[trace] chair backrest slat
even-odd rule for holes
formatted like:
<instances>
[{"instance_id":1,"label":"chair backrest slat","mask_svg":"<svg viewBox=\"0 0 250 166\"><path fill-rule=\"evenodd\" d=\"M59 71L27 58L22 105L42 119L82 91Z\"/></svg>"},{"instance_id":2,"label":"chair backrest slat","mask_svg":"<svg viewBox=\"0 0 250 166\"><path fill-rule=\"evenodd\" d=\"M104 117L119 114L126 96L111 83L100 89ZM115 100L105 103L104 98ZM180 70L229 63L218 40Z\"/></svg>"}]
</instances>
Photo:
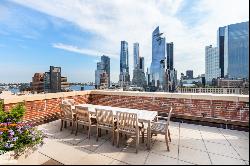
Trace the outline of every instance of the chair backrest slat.
<instances>
[{"instance_id":1,"label":"chair backrest slat","mask_svg":"<svg viewBox=\"0 0 250 166\"><path fill-rule=\"evenodd\" d=\"M60 104L61 112L62 116L65 118L72 118L73 116L72 112L71 105L67 104Z\"/></svg>"},{"instance_id":2,"label":"chair backrest slat","mask_svg":"<svg viewBox=\"0 0 250 166\"><path fill-rule=\"evenodd\" d=\"M118 110L117 115L117 124L118 130L128 131L135 132L138 130L138 119L137 114L133 113L123 112L119 112Z\"/></svg>"},{"instance_id":3,"label":"chair backrest slat","mask_svg":"<svg viewBox=\"0 0 250 166\"><path fill-rule=\"evenodd\" d=\"M88 107L81 106L77 106L75 107L77 120L88 122L90 122L90 114L88 108Z\"/></svg>"},{"instance_id":4,"label":"chair backrest slat","mask_svg":"<svg viewBox=\"0 0 250 166\"><path fill-rule=\"evenodd\" d=\"M97 123L101 125L105 125L112 126L114 122L113 112L110 110L96 109L96 117Z\"/></svg>"}]
</instances>

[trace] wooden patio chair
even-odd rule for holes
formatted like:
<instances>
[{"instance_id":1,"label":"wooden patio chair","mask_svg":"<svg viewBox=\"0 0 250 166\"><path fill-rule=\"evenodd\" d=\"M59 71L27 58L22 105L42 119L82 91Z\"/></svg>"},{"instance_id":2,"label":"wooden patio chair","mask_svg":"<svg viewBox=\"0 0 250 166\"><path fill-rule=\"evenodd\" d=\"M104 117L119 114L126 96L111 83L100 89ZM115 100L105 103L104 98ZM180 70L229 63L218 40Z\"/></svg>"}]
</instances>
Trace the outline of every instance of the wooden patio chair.
<instances>
[{"instance_id":1,"label":"wooden patio chair","mask_svg":"<svg viewBox=\"0 0 250 166\"><path fill-rule=\"evenodd\" d=\"M90 114L88 108L89 107L79 106L75 106L76 116L76 130L75 135L77 135L78 130L78 126L79 124L86 125L88 128L88 137L90 140L90 137L91 127L96 125L96 121L95 117Z\"/></svg>"},{"instance_id":2,"label":"wooden patio chair","mask_svg":"<svg viewBox=\"0 0 250 166\"><path fill-rule=\"evenodd\" d=\"M62 102L62 104L68 104L74 106L75 104L75 100L73 99L63 99Z\"/></svg>"},{"instance_id":3,"label":"wooden patio chair","mask_svg":"<svg viewBox=\"0 0 250 166\"><path fill-rule=\"evenodd\" d=\"M158 118L164 119L168 121L163 122L161 121L152 122L151 129L151 137L154 134L161 134L165 135L165 139L167 147L167 151L169 151L169 147L168 140L168 138L170 143L171 141L170 133L169 129L169 125L172 111L172 106L168 114L168 117L162 117L158 116Z\"/></svg>"},{"instance_id":4,"label":"wooden patio chair","mask_svg":"<svg viewBox=\"0 0 250 166\"><path fill-rule=\"evenodd\" d=\"M75 114L76 113L73 113L71 105L67 104L60 104L60 108L61 110L60 114L61 124L60 131L62 131L63 125L63 123L67 124L64 122L69 122L73 124L72 128L72 132L70 133L73 133L75 121L76 121Z\"/></svg>"},{"instance_id":5,"label":"wooden patio chair","mask_svg":"<svg viewBox=\"0 0 250 166\"><path fill-rule=\"evenodd\" d=\"M117 147L119 147L119 138L120 132L122 135L122 133L126 135L135 135L136 137L136 153L138 152L139 142L139 132L138 119L137 114L133 113L123 112L119 112L119 111L116 113L117 117Z\"/></svg>"},{"instance_id":6,"label":"wooden patio chair","mask_svg":"<svg viewBox=\"0 0 250 166\"><path fill-rule=\"evenodd\" d=\"M99 133L101 133L101 129L103 129L107 131L108 131L108 130L112 132L112 143L114 146L114 141L116 126L115 120L113 114L114 113L110 110L96 109L96 113L97 129L96 141L98 141Z\"/></svg>"}]
</instances>

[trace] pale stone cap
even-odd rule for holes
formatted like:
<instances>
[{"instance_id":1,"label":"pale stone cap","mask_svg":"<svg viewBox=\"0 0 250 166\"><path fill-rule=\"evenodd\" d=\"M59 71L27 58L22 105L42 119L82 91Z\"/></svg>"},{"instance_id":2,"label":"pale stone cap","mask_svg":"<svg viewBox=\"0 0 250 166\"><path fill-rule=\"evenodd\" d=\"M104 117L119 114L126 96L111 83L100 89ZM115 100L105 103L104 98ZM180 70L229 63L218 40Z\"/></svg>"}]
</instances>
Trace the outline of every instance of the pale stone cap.
<instances>
[{"instance_id":1,"label":"pale stone cap","mask_svg":"<svg viewBox=\"0 0 250 166\"><path fill-rule=\"evenodd\" d=\"M233 101L235 102L240 101L245 102L249 102L249 95L243 95L223 94L217 94L197 93L176 93L156 92L146 92L126 91L114 91L94 90L89 90L85 91L81 91L65 92L56 93L36 94L31 95L15 96L7 96L3 97L4 101L5 104L22 102L23 101L31 101L48 99L59 98L63 98L72 96L83 95L93 94L108 95L129 96L145 97L149 97L156 98L154 97L167 98L174 98L191 99L212 100Z\"/></svg>"}]
</instances>

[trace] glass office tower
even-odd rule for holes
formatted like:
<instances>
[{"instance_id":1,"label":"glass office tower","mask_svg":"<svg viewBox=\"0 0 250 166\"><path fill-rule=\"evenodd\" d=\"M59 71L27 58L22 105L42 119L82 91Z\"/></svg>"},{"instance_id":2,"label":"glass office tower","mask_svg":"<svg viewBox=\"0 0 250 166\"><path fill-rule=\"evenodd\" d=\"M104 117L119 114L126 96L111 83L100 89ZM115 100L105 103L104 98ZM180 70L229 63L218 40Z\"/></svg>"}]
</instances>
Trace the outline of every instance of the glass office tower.
<instances>
[{"instance_id":1,"label":"glass office tower","mask_svg":"<svg viewBox=\"0 0 250 166\"><path fill-rule=\"evenodd\" d=\"M129 62L128 47L128 43L125 41L121 41L120 59L120 73L119 78L120 86L125 86L130 84L129 66Z\"/></svg>"},{"instance_id":2,"label":"glass office tower","mask_svg":"<svg viewBox=\"0 0 250 166\"><path fill-rule=\"evenodd\" d=\"M217 32L217 43L219 58L219 64L221 72L220 77L224 78L224 44L225 32L225 28L227 27L219 27L218 31Z\"/></svg>"},{"instance_id":3,"label":"glass office tower","mask_svg":"<svg viewBox=\"0 0 250 166\"><path fill-rule=\"evenodd\" d=\"M174 45L173 42L169 42L171 43L167 43L167 69L173 70L174 66L173 68L173 52L174 54L173 49Z\"/></svg>"},{"instance_id":4,"label":"glass office tower","mask_svg":"<svg viewBox=\"0 0 250 166\"><path fill-rule=\"evenodd\" d=\"M107 56L103 55L102 57L101 55L101 61L103 64L103 69L106 73L108 76L108 87L110 87L110 58Z\"/></svg>"},{"instance_id":5,"label":"glass office tower","mask_svg":"<svg viewBox=\"0 0 250 166\"><path fill-rule=\"evenodd\" d=\"M164 38L160 36L164 33L160 33L159 26L153 31L152 36L152 60L150 69L151 79L151 84L159 89L163 89L164 79L164 74L165 68L166 50L166 45L165 36Z\"/></svg>"},{"instance_id":6,"label":"glass office tower","mask_svg":"<svg viewBox=\"0 0 250 166\"><path fill-rule=\"evenodd\" d=\"M249 78L249 22L243 22L241 23L233 24L226 26L225 30L224 45L224 76L227 78L237 79L238 78Z\"/></svg>"},{"instance_id":7,"label":"glass office tower","mask_svg":"<svg viewBox=\"0 0 250 166\"><path fill-rule=\"evenodd\" d=\"M134 68L135 70L138 66L139 62L139 43L134 43L133 47L134 59Z\"/></svg>"}]
</instances>

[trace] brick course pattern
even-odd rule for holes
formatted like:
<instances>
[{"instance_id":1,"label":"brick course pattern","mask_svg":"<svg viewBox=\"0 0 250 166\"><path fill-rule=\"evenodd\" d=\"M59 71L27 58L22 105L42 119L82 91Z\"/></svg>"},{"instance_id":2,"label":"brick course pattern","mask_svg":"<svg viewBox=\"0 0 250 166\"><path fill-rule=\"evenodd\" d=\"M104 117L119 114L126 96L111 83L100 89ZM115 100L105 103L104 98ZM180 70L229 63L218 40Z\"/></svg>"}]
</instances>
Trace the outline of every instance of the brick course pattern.
<instances>
[{"instance_id":1,"label":"brick course pattern","mask_svg":"<svg viewBox=\"0 0 250 166\"><path fill-rule=\"evenodd\" d=\"M29 122L35 125L42 124L52 119L56 119L59 117L60 113L60 103L61 103L63 99L74 99L76 102L76 104L83 104L88 103L88 95L81 96L79 95L77 96L73 96L62 98L56 98L40 100L30 101L24 101L24 103L26 110L23 120L24 121ZM16 103L12 103L8 104L4 104L4 109L5 111L9 111L10 109L16 105Z\"/></svg>"},{"instance_id":2,"label":"brick course pattern","mask_svg":"<svg viewBox=\"0 0 250 166\"><path fill-rule=\"evenodd\" d=\"M239 102L216 100L206 100L192 99L170 98L151 97L131 96L123 96L109 95L105 95L91 94L89 101L92 104L96 104L100 105L121 107L130 108L142 109L163 112L169 113L168 112L171 106L173 107L173 117L183 116L184 117L195 117L216 119L228 121L233 121L246 122L246 125L249 121L249 102Z\"/></svg>"},{"instance_id":3,"label":"brick course pattern","mask_svg":"<svg viewBox=\"0 0 250 166\"><path fill-rule=\"evenodd\" d=\"M76 104L82 104L86 103L118 107L149 110L152 111L157 111L160 113L168 113L171 107L173 107L173 117L176 118L190 119L192 120L205 121L226 124L249 126L249 102L243 101L238 102L234 101L218 100L182 98L174 97L158 97L143 95L133 95L124 93L123 95L111 93L103 94L99 92L93 92L95 93L73 94L71 96L61 97L56 96L50 98L42 97L35 99L24 101L25 106L27 111L26 112L23 120L39 124L44 123L50 119L57 118L60 112L60 108L59 104L61 103L62 99L74 99L76 102ZM13 103L9 102L9 103L4 104L4 110L7 111L11 109L17 102Z\"/></svg>"}]
</instances>

